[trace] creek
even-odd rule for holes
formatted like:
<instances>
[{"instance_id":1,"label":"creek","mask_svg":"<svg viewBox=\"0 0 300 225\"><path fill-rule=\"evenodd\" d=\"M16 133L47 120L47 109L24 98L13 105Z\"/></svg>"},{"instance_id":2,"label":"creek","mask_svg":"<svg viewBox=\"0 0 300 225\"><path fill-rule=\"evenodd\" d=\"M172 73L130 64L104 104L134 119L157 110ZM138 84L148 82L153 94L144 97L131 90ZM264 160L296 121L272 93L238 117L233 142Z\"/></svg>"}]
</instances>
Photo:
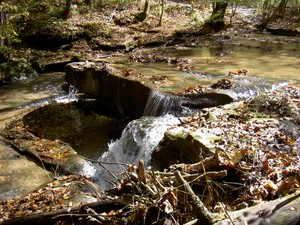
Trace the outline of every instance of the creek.
<instances>
[{"instance_id":1,"label":"creek","mask_svg":"<svg viewBox=\"0 0 300 225\"><path fill-rule=\"evenodd\" d=\"M288 84L300 87L300 43L270 43L251 40L241 42L237 40L235 44L227 45L225 40L222 46L214 47L191 48L175 47L167 47L148 50L138 50L135 54L143 53L163 55L167 57L181 57L191 59L194 68L189 71L177 71L173 65L165 63L130 63L122 58L113 58L108 60L118 67L130 67L150 77L154 74L158 76L169 76L173 83L164 85L150 84L165 91L176 90L191 85L211 84L225 77L229 71L235 71L246 68L250 75L242 78L236 78L237 85L232 94L237 99L249 98L262 92L275 89ZM177 112L172 106L174 99L165 99L154 91L151 95L143 117L132 121L127 124L119 138L102 137L103 133L92 130L91 134L82 139L75 149L79 154L102 162L102 167L97 163L92 163L81 174L90 176L99 184L106 189L107 183L102 181L112 179L107 170L119 175L124 169L123 163L137 163L142 158L148 167L152 150L162 138L165 131L171 126L180 122L176 116L187 115L194 112L190 110ZM33 109L55 102L72 102L77 99L73 88L68 95L60 86L65 83L63 73L53 73L51 74L43 74L33 79L20 81L0 89L0 129L2 133L6 123L15 118L21 117ZM46 171L40 166L34 167L30 164L29 171L15 175L0 174L0 182L2 193L0 200L7 199L21 195L35 188L56 175L52 172ZM6 154L2 152L15 151L1 140L0 150L1 154L0 165L10 164L8 160L14 160L14 165L19 165L18 170L24 172L25 161L30 161L30 159L17 153ZM82 131L80 117L75 118L78 129ZM35 172L35 177L30 175L33 168ZM18 180L23 182L15 182Z\"/></svg>"}]
</instances>

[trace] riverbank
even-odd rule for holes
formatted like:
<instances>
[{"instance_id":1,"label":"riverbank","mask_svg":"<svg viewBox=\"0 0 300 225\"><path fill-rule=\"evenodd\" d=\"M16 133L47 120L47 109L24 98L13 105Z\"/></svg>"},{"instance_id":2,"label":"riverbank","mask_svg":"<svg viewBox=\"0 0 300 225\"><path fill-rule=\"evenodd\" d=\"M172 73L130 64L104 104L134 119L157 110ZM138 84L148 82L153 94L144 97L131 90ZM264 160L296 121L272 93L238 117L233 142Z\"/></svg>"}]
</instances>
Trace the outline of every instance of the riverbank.
<instances>
[{"instance_id":1,"label":"riverbank","mask_svg":"<svg viewBox=\"0 0 300 225\"><path fill-rule=\"evenodd\" d=\"M152 163L155 169L149 170L144 166L142 160L136 165L122 165L125 170L119 179L114 174L112 178L116 183L112 188L103 192L89 179L79 176L63 176L22 197L2 202L0 213L4 224L20 222L52 224L59 220L68 221L70 211L77 218L86 218L85 214L100 217L102 222L118 224L130 223L132 216L141 221L153 222L152 218L162 222L175 220L188 222L205 220L205 216L187 208L191 197L198 196L204 204L204 209L208 209L215 224L227 224L229 220L248 222L255 221L277 221L279 217L283 220L289 222L297 219L297 210L289 210L290 214L286 217L282 214L286 208L297 208L299 201L299 172L300 168L299 159L299 122L300 90L292 87L286 87L275 91L261 95L251 100L231 103L223 106L208 108L192 116L179 118L180 123L169 127L163 138L155 149L152 158ZM16 148L40 158L44 165L55 167L55 160L61 168L61 162L68 163L71 154L63 155L71 147L61 141L52 141L33 133L32 126L26 127L17 121L10 126L7 131L8 138ZM37 127L44 126L43 121L37 120L50 110L46 110L42 115L34 112L27 115L31 122L36 121L33 125ZM268 212L276 210L276 213L265 214L258 217L252 210ZM45 108L73 108L73 105L52 105ZM182 195L182 186L186 187L188 183L190 187L188 195ZM199 205L192 205L193 209L198 209ZM101 161L91 160L104 166ZM276 209L284 203L284 208ZM88 209L95 210L92 215ZM127 206L133 210L127 211ZM290 197L290 201L284 202Z\"/></svg>"},{"instance_id":2,"label":"riverbank","mask_svg":"<svg viewBox=\"0 0 300 225\"><path fill-rule=\"evenodd\" d=\"M251 214L251 206L296 192L299 187L299 122L299 88L289 87L257 97L252 101L236 102L232 105L204 110L202 114L196 114L190 117L180 118L181 124L169 129L156 151L162 150L165 158L169 160L166 173L148 170L141 165L126 165L124 176L115 183L115 188L103 195L102 191L96 188L91 180L80 176L64 176L65 173L75 173L70 164L62 168L63 172L57 169L68 159L73 159L92 165L87 159L82 157L67 144L69 140L75 146L81 141L84 133L99 126L113 133L119 125L109 119L105 119L107 125L102 125L103 117L92 112L90 107L80 110L71 104L57 105L52 97L63 92L60 86L64 82L52 80L57 74L51 73L47 75L50 83L44 86L35 85L22 89L20 102L25 102L37 109L30 113L33 109L18 110L11 114L9 110L14 110L13 104L1 109L5 114L0 127L4 129L4 123L14 120L18 122L7 128L4 136L10 140L2 143L6 150L3 157L9 155L8 160L22 158L31 161L23 153L35 155L36 160L33 164L40 169L34 174L43 178L38 183L30 182L33 178L24 173L27 183L32 183L31 187L25 187L13 196L9 192L9 182L13 182L14 173L0 175L2 186L5 182L8 189L0 208L1 219L6 220L7 224L22 220L39 223L53 223L57 220L73 217L79 218L78 223L90 216L102 222L118 224L139 222L184 223L202 218L191 209L191 203L187 200L193 195L181 195L187 191L180 188L188 182L210 211L224 215L230 210L246 209L249 217L241 216L240 221L252 222L255 215ZM114 12L111 8L99 14L92 12L80 15L75 13L59 28L78 34L84 30L86 36L82 37L50 50L22 47L16 51L14 57L24 57L28 63L41 73L45 72L64 71L66 64L75 61L112 61L119 57L133 58L138 50L148 47L165 46L175 46L182 49L198 46L217 48L223 45L244 45L243 40L254 40L263 43L256 48L264 52L271 51L264 44L270 42L286 42L300 43L299 37L274 36L264 33L253 32L254 24L245 20L242 15L236 14L233 18L233 25L220 32L212 34L198 34L197 30L203 18L209 15L211 11L200 8L190 11L189 4L178 4L168 2L162 26L157 26L158 10L151 11L149 18L143 23L132 24L132 12L128 10L112 17ZM186 161L178 164L186 152L186 145L199 151L205 145L207 160ZM48 104L42 108L39 100L37 105L31 104L32 100L31 91L40 93L39 99L49 99L54 105ZM163 85L169 82L167 78L151 75L153 85ZM143 79L142 74L123 69L124 77L136 76ZM208 133L214 137L203 143L199 135L208 136ZM186 92L203 91L200 87L189 87ZM155 60L163 59L165 63L173 58L160 55ZM201 171L203 165L214 166L212 170ZM241 74L235 71L230 75L247 77L241 69ZM64 119L69 122L65 129L54 129L63 125ZM230 88L230 84L225 82L216 88ZM191 65L175 65L182 69L190 69ZM183 129L185 133L175 136L175 130ZM297 212L297 205L289 207L290 212ZM139 56L150 60L154 58L146 54ZM52 177L54 181L37 188ZM50 35L58 27L53 27L45 35ZM194 171L187 174L186 168L191 168L193 164ZM1 169L10 170L1 161ZM60 88L58 92L49 90L56 86ZM29 167L29 173L36 171L36 167ZM264 211L278 211L267 206ZM167 153L174 150L175 144L177 155ZM157 152L157 163L162 159ZM211 145L218 149L215 155ZM265 219L275 218L266 214ZM193 156L199 156L199 152L194 152ZM4 95L2 101L10 98ZM27 126L22 123L27 118ZM223 195L226 191L232 195ZM281 206L282 201L274 205ZM87 124L80 124L85 119ZM297 192L292 198L297 199ZM207 67L212 66L208 60ZM218 132L212 134L211 129ZM101 131L98 136L105 135ZM225 19L230 19L229 13ZM229 70L223 73L229 75ZM81 198L76 198L79 192ZM236 196L236 202L231 197ZM57 160L63 161L58 165ZM47 169L41 167L46 164ZM80 201L85 202L82 207ZM19 153L15 155L16 148Z\"/></svg>"}]
</instances>

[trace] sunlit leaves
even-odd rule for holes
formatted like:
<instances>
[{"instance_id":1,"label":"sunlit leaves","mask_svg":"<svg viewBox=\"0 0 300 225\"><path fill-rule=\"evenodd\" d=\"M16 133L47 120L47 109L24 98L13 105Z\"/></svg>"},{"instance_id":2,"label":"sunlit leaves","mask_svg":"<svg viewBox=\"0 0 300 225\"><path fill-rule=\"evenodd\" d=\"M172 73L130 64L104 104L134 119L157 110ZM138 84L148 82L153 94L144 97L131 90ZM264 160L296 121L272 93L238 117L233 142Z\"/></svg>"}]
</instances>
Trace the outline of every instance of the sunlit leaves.
<instances>
[{"instance_id":1,"label":"sunlit leaves","mask_svg":"<svg viewBox=\"0 0 300 225\"><path fill-rule=\"evenodd\" d=\"M70 207L76 207L79 203L74 203L71 199L76 198L82 194L84 189L84 185L86 185L87 179L81 176L76 176L72 175L57 179L38 189L28 194L21 198L17 199L13 199L0 203L0 218L5 219L27 215L42 213L52 211L50 210L67 209Z\"/></svg>"},{"instance_id":2,"label":"sunlit leaves","mask_svg":"<svg viewBox=\"0 0 300 225\"><path fill-rule=\"evenodd\" d=\"M233 104L213 109L208 109L196 116L181 119L182 124L180 126L190 130L197 130L197 134L203 136L207 133L211 135L217 135L221 137L212 143L219 149L218 156L220 165L225 166L229 171L228 177L231 182L234 181L234 185L239 184L243 184L244 188L231 187L230 196L235 195L239 196L233 203L228 200L227 204L233 209L249 206L256 204L261 201L274 199L293 192L299 187L300 181L299 171L300 169L299 152L299 136L300 132L296 112L299 111L299 99L297 89L288 87L285 89L277 92L269 93L248 101ZM225 184L221 184L224 189L229 188L227 179Z\"/></svg>"}]
</instances>

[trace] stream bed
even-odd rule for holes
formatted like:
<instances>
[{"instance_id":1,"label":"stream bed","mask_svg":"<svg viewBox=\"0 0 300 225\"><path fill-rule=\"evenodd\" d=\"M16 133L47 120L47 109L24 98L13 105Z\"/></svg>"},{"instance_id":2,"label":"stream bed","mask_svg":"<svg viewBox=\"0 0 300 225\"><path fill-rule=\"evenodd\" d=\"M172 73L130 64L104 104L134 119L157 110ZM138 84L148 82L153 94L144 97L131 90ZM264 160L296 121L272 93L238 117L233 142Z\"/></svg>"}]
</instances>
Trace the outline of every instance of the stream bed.
<instances>
[{"instance_id":1,"label":"stream bed","mask_svg":"<svg viewBox=\"0 0 300 225\"><path fill-rule=\"evenodd\" d=\"M288 84L300 87L300 43L270 43L253 41L241 42L237 40L234 45L226 45L225 40L224 45L213 48L203 47L199 48L167 47L163 48L139 50L133 54L156 54L168 57L187 58L191 60L192 69L187 71L180 71L171 64L163 63L132 63L123 58L113 58L108 60L118 67L129 67L142 73L146 76L168 76L173 81L171 86L165 85L151 84L166 91L177 89L191 85L203 85L210 84L227 77L228 72L244 69L250 72L248 76L236 79L240 89L236 90L236 99L252 97L265 91L274 90ZM152 117L156 112L146 113L149 115L128 123L119 139L106 136L105 132L94 130L74 145L77 152L86 157L104 162L127 163L137 163L140 158L149 162L152 151L168 128L178 123L178 119L165 110L162 116ZM7 122L20 117L35 109L42 107L51 103L71 103L77 100L72 89L68 95L61 87L65 82L63 73L43 74L33 79L20 81L0 89L0 129L2 133ZM28 173L17 173L11 174L3 173L5 168L12 171L8 165L12 164L16 165L18 171L23 171L26 164L20 158L30 161L27 157L17 152L10 146L1 140L0 150L1 156L0 167L2 171L0 175L0 187L1 191L0 200L4 200L20 196L46 182L55 175L56 170L49 172L41 166L31 162ZM83 171L82 175L91 175L97 183L106 186L101 182L110 175L104 175L103 170L95 163L91 164L88 171ZM81 132L86 132L84 123L80 128L82 118L75 113L68 114L71 120L76 122L77 129ZM107 126L114 126L116 130L120 124L110 123L102 127L107 130ZM163 99L152 102L152 111L155 110L154 104L160 104ZM117 167L118 173L123 170ZM35 171L32 177L30 171ZM68 132L59 128L61 132ZM51 118L48 122L51 126ZM94 127L90 123L88 127ZM10 151L14 153L7 154Z\"/></svg>"}]
</instances>

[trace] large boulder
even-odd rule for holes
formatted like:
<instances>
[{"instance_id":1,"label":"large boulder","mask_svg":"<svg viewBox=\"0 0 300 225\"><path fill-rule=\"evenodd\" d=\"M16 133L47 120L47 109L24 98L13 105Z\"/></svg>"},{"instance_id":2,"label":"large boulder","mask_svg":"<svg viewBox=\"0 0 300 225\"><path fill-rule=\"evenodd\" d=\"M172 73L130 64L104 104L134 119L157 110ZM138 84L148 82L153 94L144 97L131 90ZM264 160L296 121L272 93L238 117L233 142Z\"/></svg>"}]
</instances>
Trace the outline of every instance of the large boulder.
<instances>
[{"instance_id":1,"label":"large boulder","mask_svg":"<svg viewBox=\"0 0 300 225\"><path fill-rule=\"evenodd\" d=\"M203 158L213 155L215 151L215 146L210 143L221 138L209 133L200 132L199 130L195 132L190 131L180 126L176 126L178 127L171 128L165 133L164 137L157 148L155 150L152 155L152 165L156 168L162 170L170 166L179 162L184 163L194 163L199 162Z\"/></svg>"},{"instance_id":2,"label":"large boulder","mask_svg":"<svg viewBox=\"0 0 300 225\"><path fill-rule=\"evenodd\" d=\"M123 114L135 117L142 115L151 89L138 81L127 79L118 75L120 71L106 63L79 62L69 64L66 68L66 80L80 91L97 97L109 105L114 105L119 111L121 115Z\"/></svg>"},{"instance_id":3,"label":"large boulder","mask_svg":"<svg viewBox=\"0 0 300 225\"><path fill-rule=\"evenodd\" d=\"M124 115L133 118L137 118L144 115L145 109L150 104L152 108L157 108L158 112L152 112L152 115L158 115L168 113L180 112L185 108L194 108L199 109L227 104L232 102L234 99L225 93L221 93L215 90L202 88L199 92L196 91L192 93L189 86L189 91L181 90L171 90L167 92L162 90L160 86L165 84L163 82L156 86L152 83L157 81L159 84L160 78L153 76L149 78L143 74L139 73L135 74L129 69L120 70L105 62L78 62L68 64L66 68L66 79L68 83L76 87L79 91L93 96L99 99L109 107L113 106L118 109L120 115ZM170 85L171 80L170 79L166 85Z\"/></svg>"}]
</instances>

